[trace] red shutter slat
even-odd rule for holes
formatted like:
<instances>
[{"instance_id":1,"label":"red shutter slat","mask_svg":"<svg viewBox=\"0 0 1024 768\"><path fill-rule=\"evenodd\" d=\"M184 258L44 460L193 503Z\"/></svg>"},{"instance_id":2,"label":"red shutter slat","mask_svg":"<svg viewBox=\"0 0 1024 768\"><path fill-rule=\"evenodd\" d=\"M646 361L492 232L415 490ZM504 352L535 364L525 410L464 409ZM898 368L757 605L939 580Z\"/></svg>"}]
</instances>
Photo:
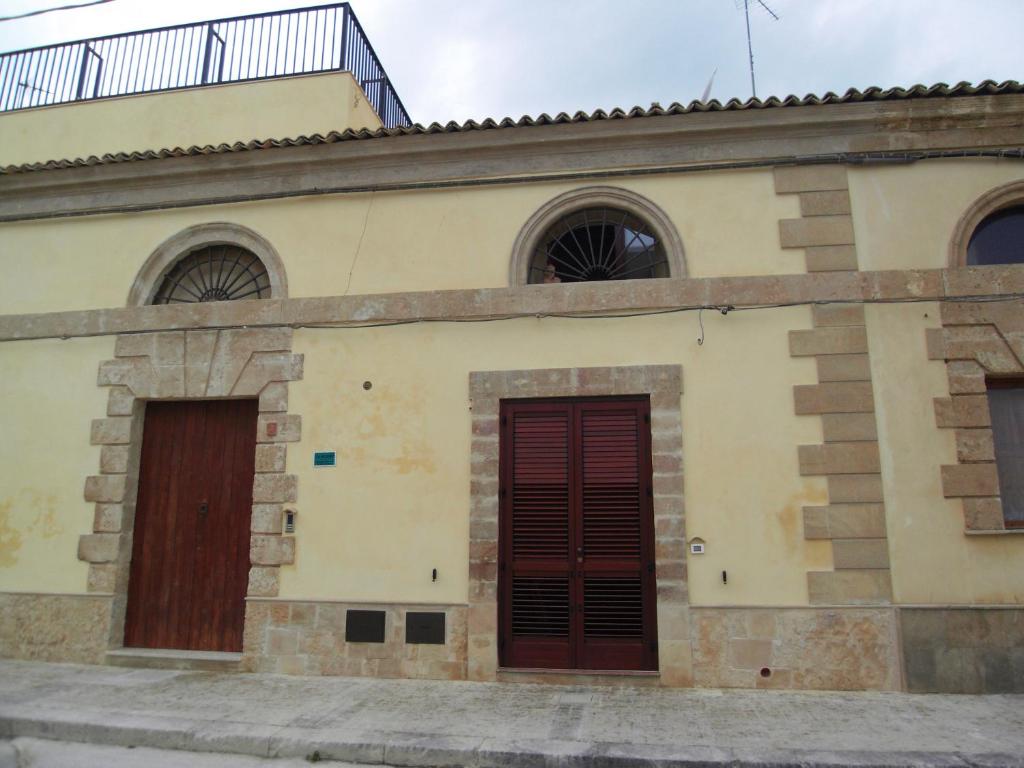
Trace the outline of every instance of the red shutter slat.
<instances>
[{"instance_id":1,"label":"red shutter slat","mask_svg":"<svg viewBox=\"0 0 1024 768\"><path fill-rule=\"evenodd\" d=\"M557 560L565 563L569 555L569 412L551 413L515 413L512 418L513 465L512 514L513 558L517 560Z\"/></svg>"}]
</instances>

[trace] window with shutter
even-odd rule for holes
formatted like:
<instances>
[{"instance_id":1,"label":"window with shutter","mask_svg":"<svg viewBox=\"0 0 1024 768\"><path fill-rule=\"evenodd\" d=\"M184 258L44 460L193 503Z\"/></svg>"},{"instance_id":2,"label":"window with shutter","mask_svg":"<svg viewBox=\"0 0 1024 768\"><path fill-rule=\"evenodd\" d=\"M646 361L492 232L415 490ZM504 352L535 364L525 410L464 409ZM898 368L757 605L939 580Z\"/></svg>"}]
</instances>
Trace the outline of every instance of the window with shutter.
<instances>
[{"instance_id":1,"label":"window with shutter","mask_svg":"<svg viewBox=\"0 0 1024 768\"><path fill-rule=\"evenodd\" d=\"M500 571L499 575L501 663L507 667L612 670L657 669L649 412L649 398L568 400L508 401L502 403Z\"/></svg>"}]
</instances>

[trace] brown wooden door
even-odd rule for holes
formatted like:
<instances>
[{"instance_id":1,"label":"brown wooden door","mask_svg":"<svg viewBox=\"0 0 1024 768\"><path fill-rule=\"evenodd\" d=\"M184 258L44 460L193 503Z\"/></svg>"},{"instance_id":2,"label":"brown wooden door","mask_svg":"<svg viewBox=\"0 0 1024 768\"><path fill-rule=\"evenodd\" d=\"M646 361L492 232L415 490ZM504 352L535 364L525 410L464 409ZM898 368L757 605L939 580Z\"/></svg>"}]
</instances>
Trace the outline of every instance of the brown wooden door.
<instances>
[{"instance_id":1,"label":"brown wooden door","mask_svg":"<svg viewBox=\"0 0 1024 768\"><path fill-rule=\"evenodd\" d=\"M149 402L146 409L126 620L125 647L226 651L241 651L249 562L250 522L254 473L257 408L257 400Z\"/></svg>"},{"instance_id":2,"label":"brown wooden door","mask_svg":"<svg viewBox=\"0 0 1024 768\"><path fill-rule=\"evenodd\" d=\"M502 406L500 558L499 563L499 644L502 665L510 667L609 670L645 670L657 668L649 413L647 398L505 402Z\"/></svg>"}]
</instances>

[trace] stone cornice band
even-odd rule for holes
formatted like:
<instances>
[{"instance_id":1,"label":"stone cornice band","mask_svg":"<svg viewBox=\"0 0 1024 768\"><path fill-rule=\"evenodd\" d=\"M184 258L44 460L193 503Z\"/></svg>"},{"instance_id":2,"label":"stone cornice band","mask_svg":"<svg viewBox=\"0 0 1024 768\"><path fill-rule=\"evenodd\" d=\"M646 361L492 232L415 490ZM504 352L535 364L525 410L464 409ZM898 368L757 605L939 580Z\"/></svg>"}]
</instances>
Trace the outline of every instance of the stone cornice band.
<instances>
[{"instance_id":1,"label":"stone cornice band","mask_svg":"<svg viewBox=\"0 0 1024 768\"><path fill-rule=\"evenodd\" d=\"M0 341L109 335L170 330L276 327L349 326L422 322L468 322L504 318L569 315L578 316L680 311L705 307L753 307L833 303L870 303L1017 298L1024 293L1024 264L973 268L816 273L772 276L666 279L419 292L115 308L34 314L0 315Z\"/></svg>"},{"instance_id":2,"label":"stone cornice band","mask_svg":"<svg viewBox=\"0 0 1024 768\"><path fill-rule=\"evenodd\" d=\"M710 113L449 134L395 137L242 153L215 154L109 164L4 176L0 182L0 222L203 205L320 194L478 184L538 182L580 176L595 179L607 176L782 164L800 161L845 162L878 154L894 159L915 152L969 152L1021 146L1020 124L1024 119L1024 95L972 96L966 109L963 98L815 106L791 110ZM893 147L893 125L900 126L900 146Z\"/></svg>"}]
</instances>

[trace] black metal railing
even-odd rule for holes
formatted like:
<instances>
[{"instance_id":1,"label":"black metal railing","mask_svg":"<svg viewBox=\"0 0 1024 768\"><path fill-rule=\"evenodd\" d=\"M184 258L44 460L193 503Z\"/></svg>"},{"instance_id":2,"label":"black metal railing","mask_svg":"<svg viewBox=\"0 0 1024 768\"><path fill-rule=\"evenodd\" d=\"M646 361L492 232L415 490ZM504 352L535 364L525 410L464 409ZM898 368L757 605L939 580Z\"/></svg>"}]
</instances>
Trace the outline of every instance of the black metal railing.
<instances>
[{"instance_id":1,"label":"black metal railing","mask_svg":"<svg viewBox=\"0 0 1024 768\"><path fill-rule=\"evenodd\" d=\"M224 83L260 80L290 75L345 70L353 73L386 127L409 125L411 121L348 2L195 23L102 37L0 54L0 112L71 102Z\"/></svg>"}]
</instances>

